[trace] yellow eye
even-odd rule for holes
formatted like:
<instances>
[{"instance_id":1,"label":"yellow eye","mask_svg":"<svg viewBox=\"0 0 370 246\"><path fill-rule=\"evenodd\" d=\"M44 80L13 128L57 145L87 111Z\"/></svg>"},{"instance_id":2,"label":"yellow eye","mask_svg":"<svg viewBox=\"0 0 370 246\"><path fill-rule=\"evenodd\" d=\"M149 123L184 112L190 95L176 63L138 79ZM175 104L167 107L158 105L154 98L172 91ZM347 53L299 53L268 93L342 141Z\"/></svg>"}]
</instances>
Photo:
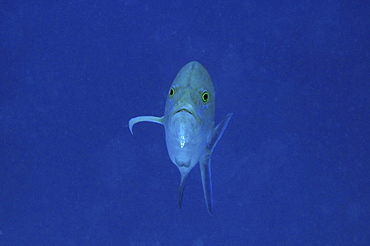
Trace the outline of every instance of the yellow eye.
<instances>
[{"instance_id":1,"label":"yellow eye","mask_svg":"<svg viewBox=\"0 0 370 246\"><path fill-rule=\"evenodd\" d=\"M209 101L209 95L208 91L204 91L202 94L202 101L205 103Z\"/></svg>"},{"instance_id":2,"label":"yellow eye","mask_svg":"<svg viewBox=\"0 0 370 246\"><path fill-rule=\"evenodd\" d=\"M169 97L172 98L174 96L175 92L175 88L173 87L171 87L169 91Z\"/></svg>"}]
</instances>

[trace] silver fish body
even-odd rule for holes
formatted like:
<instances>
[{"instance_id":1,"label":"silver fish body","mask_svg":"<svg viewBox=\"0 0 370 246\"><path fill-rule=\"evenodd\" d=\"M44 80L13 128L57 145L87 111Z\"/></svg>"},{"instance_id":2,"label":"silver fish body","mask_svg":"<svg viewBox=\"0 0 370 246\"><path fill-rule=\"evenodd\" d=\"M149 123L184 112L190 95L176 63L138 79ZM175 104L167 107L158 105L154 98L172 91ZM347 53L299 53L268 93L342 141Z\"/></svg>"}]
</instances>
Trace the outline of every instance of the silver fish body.
<instances>
[{"instance_id":1,"label":"silver fish body","mask_svg":"<svg viewBox=\"0 0 370 246\"><path fill-rule=\"evenodd\" d=\"M221 137L232 115L233 114L229 114L214 128L214 121L215 101L213 83L206 69L199 63L194 61L185 65L178 73L170 88L167 98L164 117L146 116L141 116L133 118L129 121L129 126L131 133L134 124L145 121L163 124L165 128L166 142L168 153L171 160L178 168L181 174L181 178L178 203L181 209L184 184L189 172L199 161L200 165L203 188L208 211L212 214L212 196L211 167L210 157L214 148Z\"/></svg>"}]
</instances>

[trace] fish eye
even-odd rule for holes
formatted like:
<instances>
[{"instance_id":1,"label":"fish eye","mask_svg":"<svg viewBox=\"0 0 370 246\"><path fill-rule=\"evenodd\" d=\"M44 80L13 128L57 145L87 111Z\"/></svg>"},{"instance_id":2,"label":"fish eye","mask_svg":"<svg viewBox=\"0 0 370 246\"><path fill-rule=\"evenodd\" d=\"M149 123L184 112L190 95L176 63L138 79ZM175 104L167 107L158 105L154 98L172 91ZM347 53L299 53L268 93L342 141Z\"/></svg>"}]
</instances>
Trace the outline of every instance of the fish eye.
<instances>
[{"instance_id":1,"label":"fish eye","mask_svg":"<svg viewBox=\"0 0 370 246\"><path fill-rule=\"evenodd\" d=\"M175 88L173 87L171 87L169 91L169 95L171 99L174 95L175 93Z\"/></svg>"},{"instance_id":2,"label":"fish eye","mask_svg":"<svg viewBox=\"0 0 370 246\"><path fill-rule=\"evenodd\" d=\"M204 91L202 94L202 101L205 103L209 101L209 95L208 91Z\"/></svg>"}]
</instances>

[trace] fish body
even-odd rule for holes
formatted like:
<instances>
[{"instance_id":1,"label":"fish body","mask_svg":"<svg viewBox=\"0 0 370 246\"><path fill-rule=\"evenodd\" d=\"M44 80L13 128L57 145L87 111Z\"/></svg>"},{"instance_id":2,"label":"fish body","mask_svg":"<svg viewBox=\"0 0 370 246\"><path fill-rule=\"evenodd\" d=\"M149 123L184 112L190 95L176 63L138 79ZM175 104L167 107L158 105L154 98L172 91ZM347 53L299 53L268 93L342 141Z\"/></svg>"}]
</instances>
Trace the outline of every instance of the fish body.
<instances>
[{"instance_id":1,"label":"fish body","mask_svg":"<svg viewBox=\"0 0 370 246\"><path fill-rule=\"evenodd\" d=\"M171 160L178 168L181 174L178 204L181 209L184 184L189 173L198 162L200 163L201 174L204 194L208 210L212 215L212 199L211 165L210 158L214 148L221 137L232 115L233 114L229 114L214 128L215 98L213 84L211 79L207 71L199 62L194 61L185 65L178 73L171 86L167 97L164 117L146 116L141 116L130 119L129 126L131 133L133 125L139 122L147 121L161 124L165 126L166 143L169 156Z\"/></svg>"}]
</instances>

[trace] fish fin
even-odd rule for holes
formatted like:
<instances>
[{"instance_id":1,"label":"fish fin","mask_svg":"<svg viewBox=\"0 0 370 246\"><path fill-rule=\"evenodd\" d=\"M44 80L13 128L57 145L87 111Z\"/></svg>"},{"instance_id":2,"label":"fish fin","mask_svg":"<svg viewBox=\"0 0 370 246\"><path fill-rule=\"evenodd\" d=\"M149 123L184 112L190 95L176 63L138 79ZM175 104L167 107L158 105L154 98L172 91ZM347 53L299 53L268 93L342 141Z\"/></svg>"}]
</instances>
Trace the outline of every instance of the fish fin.
<instances>
[{"instance_id":1,"label":"fish fin","mask_svg":"<svg viewBox=\"0 0 370 246\"><path fill-rule=\"evenodd\" d=\"M208 146L207 146L211 153L218 142L222 136L222 135L228 124L233 114L231 113L227 115L226 115L222 121L217 125L213 131L209 141L208 142Z\"/></svg>"},{"instance_id":2,"label":"fish fin","mask_svg":"<svg viewBox=\"0 0 370 246\"><path fill-rule=\"evenodd\" d=\"M186 179L188 175L188 172L181 172L181 179L179 188L178 199L178 205L181 210L182 205L182 201L183 195L184 186Z\"/></svg>"},{"instance_id":3,"label":"fish fin","mask_svg":"<svg viewBox=\"0 0 370 246\"><path fill-rule=\"evenodd\" d=\"M205 155L200 159L200 165L202 181L204 195L208 211L212 216L213 212L213 197L212 188L211 165L211 155L213 150L217 143L220 139L230 120L233 114L231 113L224 117L224 118L215 128L212 133L208 142Z\"/></svg>"},{"instance_id":4,"label":"fish fin","mask_svg":"<svg viewBox=\"0 0 370 246\"><path fill-rule=\"evenodd\" d=\"M131 134L133 134L133 130L132 129L134 124L141 122L151 122L161 124L163 124L164 115L163 117L147 116L139 116L134 118L133 118L129 120L129 127Z\"/></svg>"},{"instance_id":5,"label":"fish fin","mask_svg":"<svg viewBox=\"0 0 370 246\"><path fill-rule=\"evenodd\" d=\"M203 156L200 160L200 167L201 173L202 183L206 204L208 211L212 216L213 212L213 198L212 189L211 168L211 158L210 160L211 153L208 149L207 151L208 153Z\"/></svg>"}]
</instances>

